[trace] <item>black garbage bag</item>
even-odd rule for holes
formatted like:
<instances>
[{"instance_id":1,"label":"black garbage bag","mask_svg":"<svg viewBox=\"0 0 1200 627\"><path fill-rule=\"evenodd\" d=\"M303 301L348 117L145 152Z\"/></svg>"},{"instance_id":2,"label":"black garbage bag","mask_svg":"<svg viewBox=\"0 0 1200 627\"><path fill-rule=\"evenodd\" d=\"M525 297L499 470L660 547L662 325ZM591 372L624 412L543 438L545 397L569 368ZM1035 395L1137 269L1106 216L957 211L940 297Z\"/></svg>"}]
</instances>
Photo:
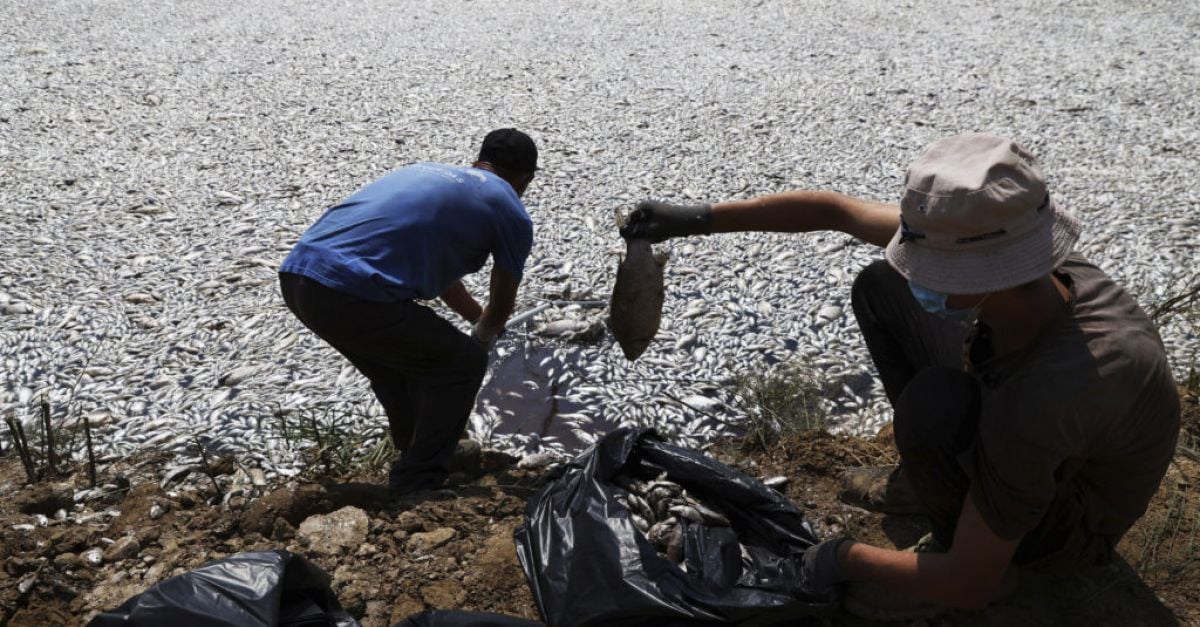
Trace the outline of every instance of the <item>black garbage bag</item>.
<instances>
[{"instance_id":1,"label":"black garbage bag","mask_svg":"<svg viewBox=\"0 0 1200 627\"><path fill-rule=\"evenodd\" d=\"M515 532L518 555L541 615L550 627L616 626L676 627L706 625L755 625L815 623L836 608L838 598L811 598L801 592L801 553L818 540L802 513L778 492L700 453L667 444L650 430L621 429L609 434L563 468L526 506L524 525ZM614 497L623 490L613 480L618 474L652 479L663 472L704 504L718 507L729 519L730 527L681 522L684 526L684 570L658 554L642 532L633 525L630 512Z\"/></svg>"},{"instance_id":2,"label":"black garbage bag","mask_svg":"<svg viewBox=\"0 0 1200 627\"><path fill-rule=\"evenodd\" d=\"M281 550L237 554L163 581L144 592L129 599L116 610L100 614L88 623L88 627L311 627L358 627L359 623L343 610L329 586L329 576L302 556Z\"/></svg>"},{"instance_id":3,"label":"black garbage bag","mask_svg":"<svg viewBox=\"0 0 1200 627\"><path fill-rule=\"evenodd\" d=\"M410 616L392 627L544 627L543 623L524 619L495 614L454 610L428 610Z\"/></svg>"}]
</instances>

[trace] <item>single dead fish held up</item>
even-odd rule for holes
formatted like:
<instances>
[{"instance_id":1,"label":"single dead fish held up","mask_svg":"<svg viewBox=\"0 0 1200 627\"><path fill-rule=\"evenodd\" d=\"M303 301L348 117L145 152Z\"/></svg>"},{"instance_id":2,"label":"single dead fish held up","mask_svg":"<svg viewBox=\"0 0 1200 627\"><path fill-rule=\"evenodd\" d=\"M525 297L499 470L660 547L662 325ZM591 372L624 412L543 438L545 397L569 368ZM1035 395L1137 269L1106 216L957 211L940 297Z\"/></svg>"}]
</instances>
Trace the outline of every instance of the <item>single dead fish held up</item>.
<instances>
[{"instance_id":1,"label":"single dead fish held up","mask_svg":"<svg viewBox=\"0 0 1200 627\"><path fill-rule=\"evenodd\" d=\"M626 240L627 250L617 269L617 274L610 304L610 326L627 359L636 360L646 349L659 329L664 295L664 269L667 259L666 255L654 254L649 240L643 239ZM617 214L618 227L625 221L618 209Z\"/></svg>"}]
</instances>

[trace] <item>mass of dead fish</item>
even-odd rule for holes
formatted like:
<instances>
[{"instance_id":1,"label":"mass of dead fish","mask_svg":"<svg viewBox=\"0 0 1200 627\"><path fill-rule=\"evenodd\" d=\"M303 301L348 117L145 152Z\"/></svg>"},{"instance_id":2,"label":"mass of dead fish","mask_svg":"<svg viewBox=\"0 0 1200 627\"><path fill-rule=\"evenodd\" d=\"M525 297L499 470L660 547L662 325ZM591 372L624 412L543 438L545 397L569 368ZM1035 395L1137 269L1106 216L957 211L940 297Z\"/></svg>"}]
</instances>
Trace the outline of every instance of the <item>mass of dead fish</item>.
<instances>
[{"instance_id":1,"label":"mass of dead fish","mask_svg":"<svg viewBox=\"0 0 1200 627\"><path fill-rule=\"evenodd\" d=\"M928 141L952 128L993 119L997 101L1018 108L1020 132L1053 149L1047 171L1087 220L1080 251L1130 288L1145 306L1195 282L1194 260L1200 256L1199 163L1194 154L1200 118L1177 116L1165 127L1160 112L1187 109L1195 101L1194 82L1177 80L1196 39L1188 21L1164 7L1108 2L1104 23L1122 24L1123 56L1158 60L1114 73L1106 38L1010 38L987 26L999 2L967 3L956 23L970 42L1057 59L1039 72L1008 72L983 81L954 54L924 64L842 53L847 42L871 41L878 51L912 46L906 35L940 19L937 3L915 4L883 24L870 3L839 6L839 29L819 41L789 36L806 3L767 3L782 19L746 19L742 3L672 3L686 31L659 29L663 2L621 3L621 20L581 19L570 23L571 46L546 45L563 40L564 21L527 19L538 8L562 15L607 11L606 3L442 3L420 38L391 36L410 31L409 12L379 11L380 3L237 3L229 19L178 20L178 4L106 0L103 12L42 11L39 3L8 3L1 12L20 27L4 30L5 104L0 106L0 152L12 148L0 193L0 412L36 427L43 397L66 426L84 420L95 427L97 454L115 460L143 447L175 452L184 468L202 463L201 449L211 455L233 453L274 480L303 470L305 452L317 445L299 436L298 424L361 436L367 448L386 437L386 419L365 378L294 319L279 298L276 269L301 232L332 204L399 164L427 160L469 164L479 130L511 123L530 128L547 164L523 198L535 224L535 244L520 284L518 313L550 305L515 325L497 343L493 361L530 357L514 380L490 379L470 421L471 437L517 455L571 454L617 426L652 427L674 443L698 447L731 432L742 418L733 391L738 373L800 359L823 377L833 426L872 434L892 416L851 310L850 291L858 270L880 258L880 251L839 233L721 233L653 245L622 242L610 216L641 201L714 202L792 189L829 188L878 201L898 200L904 169ZM1169 356L1181 378L1200 360L1200 339L1187 320L1164 319L1160 328ZM510 393L542 398L556 413L543 429L521 423ZM701 58L683 52L689 32L724 32L734 46ZM1054 21L1054 3L1031 4L1010 18L1034 28ZM464 41L498 44L497 33L521 33L500 46L480 45L452 63L426 62ZM382 67L371 59L405 59L403 80L379 80ZM482 299L489 292L486 272L464 278L469 292ZM828 97L820 88L856 76L854 93ZM607 301L615 338L602 328L606 313L570 302ZM272 48L259 36L266 29L276 42L304 40L302 47ZM627 284L651 288L645 299L621 297ZM754 68L776 68L768 81L754 79ZM780 58L821 62L778 68ZM1140 103L1115 115L1106 103ZM938 84L930 93L913 94L912 85ZM304 98L313 84L327 100ZM655 42L643 55L629 42ZM438 302L428 304L467 329ZM221 81L215 97L213 77L246 77Z\"/></svg>"},{"instance_id":2,"label":"mass of dead fish","mask_svg":"<svg viewBox=\"0 0 1200 627\"><path fill-rule=\"evenodd\" d=\"M642 480L624 475L615 476L614 482L623 489L615 497L628 511L634 525L661 554L673 563L682 566L683 552L683 534L682 521L695 524L726 527L731 523L725 514L693 497L678 483L669 480L664 473L652 480Z\"/></svg>"}]
</instances>

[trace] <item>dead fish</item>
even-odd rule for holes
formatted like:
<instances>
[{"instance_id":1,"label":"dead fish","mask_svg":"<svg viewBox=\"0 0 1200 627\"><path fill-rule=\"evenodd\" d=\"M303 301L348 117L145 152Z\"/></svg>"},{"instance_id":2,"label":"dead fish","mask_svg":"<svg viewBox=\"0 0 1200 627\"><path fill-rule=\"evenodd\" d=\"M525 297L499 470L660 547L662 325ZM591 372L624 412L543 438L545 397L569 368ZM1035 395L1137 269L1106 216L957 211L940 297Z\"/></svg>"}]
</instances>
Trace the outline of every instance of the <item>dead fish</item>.
<instances>
[{"instance_id":1,"label":"dead fish","mask_svg":"<svg viewBox=\"0 0 1200 627\"><path fill-rule=\"evenodd\" d=\"M536 334L549 337L554 337L563 336L579 332L587 329L589 324L586 320L567 319L563 319L546 323L535 330Z\"/></svg>"},{"instance_id":2,"label":"dead fish","mask_svg":"<svg viewBox=\"0 0 1200 627\"><path fill-rule=\"evenodd\" d=\"M656 548L662 551L666 548L674 527L678 524L674 518L670 518L653 524L646 533L647 540Z\"/></svg>"},{"instance_id":3,"label":"dead fish","mask_svg":"<svg viewBox=\"0 0 1200 627\"><path fill-rule=\"evenodd\" d=\"M236 387L256 373L258 369L252 366L241 366L233 369L220 376L217 383L217 386Z\"/></svg>"},{"instance_id":4,"label":"dead fish","mask_svg":"<svg viewBox=\"0 0 1200 627\"><path fill-rule=\"evenodd\" d=\"M705 520L700 511L693 507L688 505L677 505L669 508L670 514L681 520L686 520L698 524L704 524Z\"/></svg>"},{"instance_id":5,"label":"dead fish","mask_svg":"<svg viewBox=\"0 0 1200 627\"><path fill-rule=\"evenodd\" d=\"M668 536L666 551L665 551L667 559L674 563L678 564L683 561L684 555L684 533L681 525L675 525Z\"/></svg>"},{"instance_id":6,"label":"dead fish","mask_svg":"<svg viewBox=\"0 0 1200 627\"><path fill-rule=\"evenodd\" d=\"M193 466L188 465L167 469L160 484L160 488L164 488L172 482L181 480L195 469Z\"/></svg>"},{"instance_id":7,"label":"dead fish","mask_svg":"<svg viewBox=\"0 0 1200 627\"><path fill-rule=\"evenodd\" d=\"M774 476L762 480L762 483L768 487L781 491L786 488L786 487L789 482L789 478L785 476Z\"/></svg>"},{"instance_id":8,"label":"dead fish","mask_svg":"<svg viewBox=\"0 0 1200 627\"><path fill-rule=\"evenodd\" d=\"M618 266L616 279L610 303L610 326L627 359L631 361L636 360L646 349L656 334L659 328L664 297L664 268L668 257L654 254L649 239L626 240L626 254ZM624 219L618 214L618 223Z\"/></svg>"},{"instance_id":9,"label":"dead fish","mask_svg":"<svg viewBox=\"0 0 1200 627\"><path fill-rule=\"evenodd\" d=\"M728 518L721 513L699 502L696 502L691 505L700 513L703 518L704 524L727 527L731 525Z\"/></svg>"},{"instance_id":10,"label":"dead fish","mask_svg":"<svg viewBox=\"0 0 1200 627\"><path fill-rule=\"evenodd\" d=\"M518 462L518 468L532 470L546 469L560 461L560 455L551 451L543 451L536 453L527 455Z\"/></svg>"},{"instance_id":11,"label":"dead fish","mask_svg":"<svg viewBox=\"0 0 1200 627\"><path fill-rule=\"evenodd\" d=\"M648 502L642 497L635 493L629 493L629 503L632 507L634 512L638 514L648 521L652 521L656 519L656 512Z\"/></svg>"}]
</instances>

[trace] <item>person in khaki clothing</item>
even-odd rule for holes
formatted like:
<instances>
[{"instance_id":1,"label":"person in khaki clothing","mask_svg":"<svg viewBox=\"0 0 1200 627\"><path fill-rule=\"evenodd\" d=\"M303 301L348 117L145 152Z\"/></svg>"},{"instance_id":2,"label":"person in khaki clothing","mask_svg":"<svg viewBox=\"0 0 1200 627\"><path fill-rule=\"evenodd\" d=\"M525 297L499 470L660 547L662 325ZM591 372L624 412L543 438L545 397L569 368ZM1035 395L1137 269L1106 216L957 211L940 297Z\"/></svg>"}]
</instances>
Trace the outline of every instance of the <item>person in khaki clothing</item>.
<instances>
[{"instance_id":1,"label":"person in khaki clothing","mask_svg":"<svg viewBox=\"0 0 1200 627\"><path fill-rule=\"evenodd\" d=\"M805 592L832 595L846 581L845 607L868 618L897 619L935 613L939 606L981 608L1012 590L1019 567L1058 572L1084 569L1111 561L1117 541L1145 511L1174 453L1179 430L1179 398L1158 332L1137 303L1102 271L1073 250L1081 229L1079 221L1052 199L1037 160L1014 141L988 134L965 134L933 142L909 168L900 207L819 191L796 191L713 205L681 206L649 201L637 206L621 235L654 239L719 232L837 230L886 248L886 258L863 268L851 291L854 312L892 407L900 467L855 469L844 476L845 498L877 512L926 514L933 533L911 550L897 551L839 538L817 544L804 554Z\"/></svg>"}]
</instances>

